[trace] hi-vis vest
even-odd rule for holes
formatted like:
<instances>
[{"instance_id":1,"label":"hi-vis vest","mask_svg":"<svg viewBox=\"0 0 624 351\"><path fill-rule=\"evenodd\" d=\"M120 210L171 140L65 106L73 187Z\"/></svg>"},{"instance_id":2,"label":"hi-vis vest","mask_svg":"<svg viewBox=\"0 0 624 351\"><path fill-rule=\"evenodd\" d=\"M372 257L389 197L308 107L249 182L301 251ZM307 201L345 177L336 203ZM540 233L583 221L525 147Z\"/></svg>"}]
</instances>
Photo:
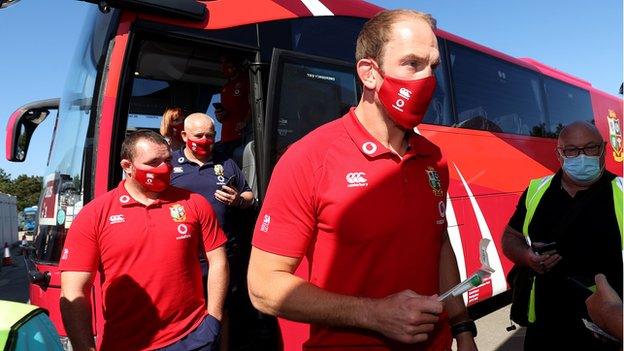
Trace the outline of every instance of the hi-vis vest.
<instances>
[{"instance_id":1,"label":"hi-vis vest","mask_svg":"<svg viewBox=\"0 0 624 351\"><path fill-rule=\"evenodd\" d=\"M529 230L528 229L540 201L542 197L550 185L554 175L550 175L545 177L531 180L528 188L525 202L526 214L523 225L522 233L530 244ZM624 250L624 241L623 212L623 177L616 177L611 181L614 204L614 209L621 238L621 249ZM533 324L536 320L535 311L535 277L533 277L532 288L531 288L528 311L528 321Z\"/></svg>"}]
</instances>

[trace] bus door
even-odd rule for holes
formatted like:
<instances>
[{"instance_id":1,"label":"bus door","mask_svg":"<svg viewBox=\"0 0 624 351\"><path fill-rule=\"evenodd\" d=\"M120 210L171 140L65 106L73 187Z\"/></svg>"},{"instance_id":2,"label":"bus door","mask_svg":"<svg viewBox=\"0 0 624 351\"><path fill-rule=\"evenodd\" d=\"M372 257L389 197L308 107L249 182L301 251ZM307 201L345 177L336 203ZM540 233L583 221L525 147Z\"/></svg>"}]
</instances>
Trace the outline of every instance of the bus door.
<instances>
[{"instance_id":1,"label":"bus door","mask_svg":"<svg viewBox=\"0 0 624 351\"><path fill-rule=\"evenodd\" d=\"M357 104L361 92L361 88L352 63L279 49L273 49L268 85L264 137L260 152L264 155L262 169L266 171L267 182L263 183L261 193L265 194L270 173L278 160L290 145L321 125L338 118L348 112L349 108ZM281 327L288 326L289 334L282 334L283 350L294 350L309 337L309 325L281 319L279 323ZM304 257L295 274L305 279L309 277L308 262Z\"/></svg>"},{"instance_id":2,"label":"bus door","mask_svg":"<svg viewBox=\"0 0 624 351\"><path fill-rule=\"evenodd\" d=\"M258 57L256 48L218 40L209 37L217 32L164 28L158 29L156 25L138 23L135 27L125 75L120 86L119 107L116 118L118 127L113 137L115 147L111 153L111 177L108 188L115 187L124 175L119 164L120 146L125 136L133 131L146 129L159 133L162 117L165 110L174 107L182 108L186 114L198 112L205 113L214 118L216 133L215 151L222 146L222 125L215 117L215 106L219 106L226 87L240 88L241 99L247 98L254 117L252 100L257 95L253 87L259 86L259 73L253 64ZM230 228L227 247L231 265L230 274L237 282L246 281L246 265L251 244L251 233L257 214L255 209L241 210L232 208L226 217ZM236 303L230 307L230 326L229 349L235 350L252 349L260 350L262 344L268 342L257 331L258 313L251 307L245 286L236 290ZM233 149L233 159L240 167L242 162L255 154L253 124L250 120L243 130L243 145ZM225 71L232 63L240 72L238 78L229 78ZM255 172L247 172L249 185L255 184ZM174 173L178 167L177 159L172 159ZM238 85L250 84L248 89Z\"/></svg>"}]
</instances>

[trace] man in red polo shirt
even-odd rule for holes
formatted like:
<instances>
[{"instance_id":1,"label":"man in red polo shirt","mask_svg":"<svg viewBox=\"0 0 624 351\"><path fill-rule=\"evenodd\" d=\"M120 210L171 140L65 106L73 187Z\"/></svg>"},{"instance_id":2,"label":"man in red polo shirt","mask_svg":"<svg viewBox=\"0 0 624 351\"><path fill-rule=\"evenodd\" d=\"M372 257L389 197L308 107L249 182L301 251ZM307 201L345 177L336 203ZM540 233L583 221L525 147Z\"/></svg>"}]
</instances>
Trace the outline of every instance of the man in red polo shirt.
<instances>
[{"instance_id":1,"label":"man in red polo shirt","mask_svg":"<svg viewBox=\"0 0 624 351\"><path fill-rule=\"evenodd\" d=\"M302 345L287 344L284 349L365 350L450 350L452 333L456 337L459 350L476 350L473 338L477 330L469 319L461 296L440 303L436 296L460 282L455 257L446 232L445 203L449 179L447 165L438 147L413 131L423 118L436 86L434 71L439 62L438 44L434 33L435 21L430 15L408 10L383 11L365 24L358 38L356 51L357 73L363 85L363 95L358 105L344 116L317 129L290 147L275 168L255 230L248 277L250 295L255 306L263 312L296 321L310 323L310 329ZM309 262L309 278L305 280L293 274L304 256ZM294 331L282 328L285 342Z\"/></svg>"},{"instance_id":2,"label":"man in red polo shirt","mask_svg":"<svg viewBox=\"0 0 624 351\"><path fill-rule=\"evenodd\" d=\"M127 136L122 145L121 162L126 178L118 187L95 199L82 209L69 231L61 257L61 309L63 321L74 350L94 350L91 319L90 292L96 270L100 272L104 320L103 334L98 337L98 350L211 350L218 335L228 281L228 268L224 245L226 239L208 202L200 195L169 185L171 167L169 146L163 137L151 131L140 131ZM196 253L203 246L209 263L207 310L203 293L201 272Z\"/></svg>"},{"instance_id":3,"label":"man in red polo shirt","mask_svg":"<svg viewBox=\"0 0 624 351\"><path fill-rule=\"evenodd\" d=\"M221 90L220 95L221 102L215 106L215 116L222 125L220 142L218 146L221 151L229 157L233 157L233 153L236 148L241 145L244 130L251 116L251 108L249 100L249 78L247 72L242 69L240 64L235 58L223 56L221 60L223 74L228 80Z\"/></svg>"}]
</instances>

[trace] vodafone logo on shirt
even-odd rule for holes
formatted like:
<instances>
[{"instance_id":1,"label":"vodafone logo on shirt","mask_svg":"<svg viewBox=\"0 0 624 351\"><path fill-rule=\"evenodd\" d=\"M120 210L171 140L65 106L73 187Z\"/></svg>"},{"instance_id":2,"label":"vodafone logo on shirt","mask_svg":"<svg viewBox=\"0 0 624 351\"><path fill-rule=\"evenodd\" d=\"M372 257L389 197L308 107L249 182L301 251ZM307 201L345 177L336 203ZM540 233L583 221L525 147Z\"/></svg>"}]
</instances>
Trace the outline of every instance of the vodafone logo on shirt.
<instances>
[{"instance_id":1,"label":"vodafone logo on shirt","mask_svg":"<svg viewBox=\"0 0 624 351\"><path fill-rule=\"evenodd\" d=\"M368 183L366 178L365 177L366 174L363 172L350 172L352 173L347 173L345 178L348 184L347 187L359 187L368 186Z\"/></svg>"}]
</instances>

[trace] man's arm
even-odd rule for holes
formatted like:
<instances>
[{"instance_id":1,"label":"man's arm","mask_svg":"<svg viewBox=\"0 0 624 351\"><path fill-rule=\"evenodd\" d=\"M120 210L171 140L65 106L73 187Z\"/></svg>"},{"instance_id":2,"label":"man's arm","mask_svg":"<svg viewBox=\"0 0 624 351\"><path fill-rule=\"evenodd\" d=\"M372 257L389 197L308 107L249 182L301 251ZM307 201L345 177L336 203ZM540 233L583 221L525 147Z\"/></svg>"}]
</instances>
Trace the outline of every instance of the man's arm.
<instances>
[{"instance_id":1,"label":"man's arm","mask_svg":"<svg viewBox=\"0 0 624 351\"><path fill-rule=\"evenodd\" d=\"M95 351L95 345L92 330L92 317L90 299L90 292L94 276L93 272L65 271L61 273L61 291L60 308L64 325L74 350L78 351L87 350L91 350Z\"/></svg>"},{"instance_id":2,"label":"man's arm","mask_svg":"<svg viewBox=\"0 0 624 351\"><path fill-rule=\"evenodd\" d=\"M245 191L240 194L240 198L238 206L239 207L244 209L249 207L254 203L255 199L252 192L250 191Z\"/></svg>"},{"instance_id":3,"label":"man's arm","mask_svg":"<svg viewBox=\"0 0 624 351\"><path fill-rule=\"evenodd\" d=\"M438 319L437 314L442 313L442 304L432 297L421 296L411 291L405 291L380 299L373 299L340 295L326 291L292 274L299 263L299 259L273 254L254 247L252 249L248 274L248 284L251 301L256 308L265 313L302 322L335 326L363 328L379 332L390 338L406 343L413 343L425 341Z\"/></svg>"},{"instance_id":4,"label":"man's arm","mask_svg":"<svg viewBox=\"0 0 624 351\"><path fill-rule=\"evenodd\" d=\"M553 250L542 255L537 254L529 247L523 234L514 229L508 225L505 229L502 239L502 246L505 256L516 264L521 265L528 266L536 272L542 274L550 270L561 260L561 256ZM534 245L539 245L543 243L535 242Z\"/></svg>"},{"instance_id":5,"label":"man's arm","mask_svg":"<svg viewBox=\"0 0 624 351\"><path fill-rule=\"evenodd\" d=\"M209 267L207 281L208 294L207 299L207 312L221 322L223 315L223 309L228 288L229 276L229 268L225 248L223 245L211 251L206 252L207 259Z\"/></svg>"},{"instance_id":6,"label":"man's arm","mask_svg":"<svg viewBox=\"0 0 624 351\"><path fill-rule=\"evenodd\" d=\"M595 276L596 290L586 301L587 309L592 320L609 334L616 337L621 341L623 337L623 322L622 301L617 293L609 284L606 278L602 273Z\"/></svg>"},{"instance_id":7,"label":"man's arm","mask_svg":"<svg viewBox=\"0 0 624 351\"><path fill-rule=\"evenodd\" d=\"M440 256L439 281L440 291L444 292L450 289L460 282L460 276L458 271L456 258L448 237L448 233L444 233ZM471 321L462 297L460 296L448 298L445 302L445 308L449 315L449 321L452 326L465 321ZM456 336L458 346L458 350L476 350L473 334L467 331L461 333Z\"/></svg>"}]
</instances>

